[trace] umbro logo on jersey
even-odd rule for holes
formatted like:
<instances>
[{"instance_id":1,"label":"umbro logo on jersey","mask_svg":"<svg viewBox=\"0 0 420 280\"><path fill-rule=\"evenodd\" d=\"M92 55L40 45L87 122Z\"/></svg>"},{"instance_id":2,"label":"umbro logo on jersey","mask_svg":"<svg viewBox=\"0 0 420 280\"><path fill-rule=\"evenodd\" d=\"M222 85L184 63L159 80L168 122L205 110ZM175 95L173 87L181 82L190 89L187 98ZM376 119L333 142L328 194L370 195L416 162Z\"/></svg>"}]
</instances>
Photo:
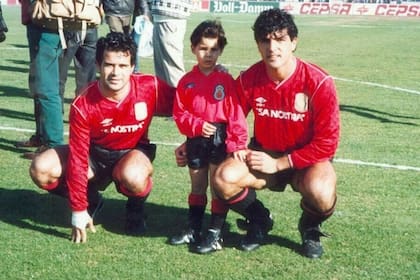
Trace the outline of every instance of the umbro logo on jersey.
<instances>
[{"instance_id":1,"label":"umbro logo on jersey","mask_svg":"<svg viewBox=\"0 0 420 280\"><path fill-rule=\"evenodd\" d=\"M113 119L111 118L107 118L103 120L99 123L104 127L111 126L112 124Z\"/></svg>"},{"instance_id":2,"label":"umbro logo on jersey","mask_svg":"<svg viewBox=\"0 0 420 280\"><path fill-rule=\"evenodd\" d=\"M266 99L262 97L259 97L255 99L256 103L256 106L259 107L263 107L266 101L267 101Z\"/></svg>"}]
</instances>

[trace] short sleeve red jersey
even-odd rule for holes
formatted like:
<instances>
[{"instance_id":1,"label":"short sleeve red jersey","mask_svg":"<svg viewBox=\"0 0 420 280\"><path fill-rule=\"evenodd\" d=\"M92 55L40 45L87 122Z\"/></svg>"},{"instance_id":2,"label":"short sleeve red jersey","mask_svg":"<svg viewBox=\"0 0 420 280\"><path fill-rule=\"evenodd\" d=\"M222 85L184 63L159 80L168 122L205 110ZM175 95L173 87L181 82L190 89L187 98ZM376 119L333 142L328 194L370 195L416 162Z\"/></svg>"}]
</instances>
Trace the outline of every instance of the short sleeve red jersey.
<instances>
[{"instance_id":1,"label":"short sleeve red jersey","mask_svg":"<svg viewBox=\"0 0 420 280\"><path fill-rule=\"evenodd\" d=\"M136 147L137 143L142 142L149 143L147 132L154 113L171 115L175 90L155 77L150 75L135 74L130 77L130 92L124 99L118 102L110 100L102 96L99 87L99 82L93 82L75 99L71 105L69 118L70 126L68 163L66 173L66 180L69 191L71 208L75 211L87 209L86 188L87 190L89 147L93 144L112 150L130 149Z\"/></svg>"},{"instance_id":2,"label":"short sleeve red jersey","mask_svg":"<svg viewBox=\"0 0 420 280\"><path fill-rule=\"evenodd\" d=\"M245 114L252 110L254 114L254 136L264 149L287 153L292 166L299 169L304 168L315 163L332 158L338 146L340 126L339 115L339 109L335 86L332 77L315 65L303 61L297 58L296 68L290 76L278 84L270 80L266 72L265 65L261 60L239 75L237 82L238 95Z\"/></svg>"},{"instance_id":3,"label":"short sleeve red jersey","mask_svg":"<svg viewBox=\"0 0 420 280\"><path fill-rule=\"evenodd\" d=\"M235 82L231 75L222 71L215 70L208 75L202 74L197 65L178 82L177 93L175 99L173 113L174 119L181 133L189 138L202 136L202 128L205 121L210 122L225 123L227 135L226 144L228 153L244 149L246 149L248 134L246 118L239 104L235 86Z\"/></svg>"}]
</instances>

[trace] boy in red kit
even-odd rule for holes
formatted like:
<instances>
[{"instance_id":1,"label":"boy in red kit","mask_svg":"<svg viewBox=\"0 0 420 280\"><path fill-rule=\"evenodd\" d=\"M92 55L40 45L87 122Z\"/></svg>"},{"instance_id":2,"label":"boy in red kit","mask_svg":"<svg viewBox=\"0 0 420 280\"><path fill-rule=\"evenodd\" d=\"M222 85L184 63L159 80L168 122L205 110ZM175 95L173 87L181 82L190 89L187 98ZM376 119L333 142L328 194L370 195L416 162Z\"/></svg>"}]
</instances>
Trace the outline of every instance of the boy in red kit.
<instances>
[{"instance_id":1,"label":"boy in red kit","mask_svg":"<svg viewBox=\"0 0 420 280\"><path fill-rule=\"evenodd\" d=\"M120 33L109 33L106 37L100 38L97 43L96 61L100 72L100 79L88 85L72 103L69 117L70 129L69 144L46 150L35 157L30 168L31 177L38 186L52 193L68 196L72 212L72 242L86 242L87 238L86 228L95 231L92 218L101 205L101 198L98 191L103 190L113 181L119 192L128 198L126 205L126 217L125 232L130 235L142 235L146 229L144 217L144 204L152 188L153 161L155 154L155 146L149 143L147 132L154 114L171 115L175 90L152 75L132 74L136 57L136 46L130 37Z\"/></svg>"},{"instance_id":2,"label":"boy in red kit","mask_svg":"<svg viewBox=\"0 0 420 280\"><path fill-rule=\"evenodd\" d=\"M214 174L217 166L231 153L236 160L244 162L246 154L247 132L247 123L237 98L234 81L230 74L216 68L217 59L222 53L227 42L223 28L220 22L207 20L198 25L192 33L191 38L191 49L197 60L197 65L179 81L174 105L173 116L180 132L187 137L186 145L187 159L191 181L191 191L188 197L189 210L188 221L188 228L179 235L173 237L168 241L174 245L187 243L195 246L194 251L200 253L208 253L221 249L222 238L221 233L226 217L228 209L227 205L213 194ZM200 235L203 217L207 201L207 189L209 182L212 195L211 208L211 222L206 237L200 241Z\"/></svg>"},{"instance_id":3,"label":"boy in red kit","mask_svg":"<svg viewBox=\"0 0 420 280\"><path fill-rule=\"evenodd\" d=\"M272 191L283 191L288 183L300 195L302 212L298 225L302 241L302 255L311 258L319 258L324 252L319 238L324 235L320 229L321 224L333 214L336 202L336 174L331 161L338 146L340 129L339 108L335 86L332 77L318 67L293 56L297 43L298 30L291 15L281 9L270 9L260 13L253 26L255 40L262 59L237 77L237 91L244 113L254 112L254 133L245 162L230 158L221 163L215 173L215 192L220 198L225 200L231 209L245 217L246 222L242 224L248 230L240 245L240 249L247 251L254 250L264 243L268 233L273 228L273 221L268 210L256 196L256 190L266 188ZM176 150L177 164L183 164L182 146Z\"/></svg>"}]
</instances>

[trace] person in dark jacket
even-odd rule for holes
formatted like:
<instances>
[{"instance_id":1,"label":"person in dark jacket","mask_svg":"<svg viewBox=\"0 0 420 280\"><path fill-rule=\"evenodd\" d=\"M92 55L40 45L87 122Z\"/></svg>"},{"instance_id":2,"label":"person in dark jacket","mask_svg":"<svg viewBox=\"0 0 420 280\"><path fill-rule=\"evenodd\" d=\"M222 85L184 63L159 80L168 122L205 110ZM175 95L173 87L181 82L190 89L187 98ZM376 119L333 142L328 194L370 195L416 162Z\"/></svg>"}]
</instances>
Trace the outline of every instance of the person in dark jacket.
<instances>
[{"instance_id":1,"label":"person in dark jacket","mask_svg":"<svg viewBox=\"0 0 420 280\"><path fill-rule=\"evenodd\" d=\"M148 5L146 0L102 0L103 7L105 14L105 21L108 25L111 32L121 32L130 35L132 27L133 18L139 15L148 15L149 11Z\"/></svg>"}]
</instances>

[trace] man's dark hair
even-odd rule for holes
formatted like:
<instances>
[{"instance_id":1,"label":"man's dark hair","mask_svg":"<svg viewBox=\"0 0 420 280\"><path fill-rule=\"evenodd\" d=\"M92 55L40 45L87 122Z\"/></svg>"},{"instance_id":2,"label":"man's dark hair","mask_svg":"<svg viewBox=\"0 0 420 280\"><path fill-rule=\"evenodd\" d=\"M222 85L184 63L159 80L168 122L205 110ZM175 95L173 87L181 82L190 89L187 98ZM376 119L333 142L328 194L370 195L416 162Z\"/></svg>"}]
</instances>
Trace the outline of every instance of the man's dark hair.
<instances>
[{"instance_id":1,"label":"man's dark hair","mask_svg":"<svg viewBox=\"0 0 420 280\"><path fill-rule=\"evenodd\" d=\"M131 65L135 65L137 48L135 43L130 36L125 35L124 33L116 32L110 32L104 37L99 38L96 45L96 61L98 65L101 65L103 61L103 56L105 51L122 52L129 52L130 56L130 61Z\"/></svg>"},{"instance_id":2,"label":"man's dark hair","mask_svg":"<svg viewBox=\"0 0 420 280\"><path fill-rule=\"evenodd\" d=\"M266 39L268 35L274 32L279 31L286 29L289 36L291 40L295 39L298 35L298 30L296 25L294 22L293 16L286 12L285 10L277 8L266 10L260 13L255 22L253 28L254 34L254 38L256 42L262 41Z\"/></svg>"},{"instance_id":3,"label":"man's dark hair","mask_svg":"<svg viewBox=\"0 0 420 280\"><path fill-rule=\"evenodd\" d=\"M206 38L217 38L218 40L218 47L223 51L224 48L227 44L227 40L225 36L225 32L220 21L216 20L207 20L202 22L195 28L190 37L190 39L192 46L195 46L200 43L200 42L203 37Z\"/></svg>"}]
</instances>

